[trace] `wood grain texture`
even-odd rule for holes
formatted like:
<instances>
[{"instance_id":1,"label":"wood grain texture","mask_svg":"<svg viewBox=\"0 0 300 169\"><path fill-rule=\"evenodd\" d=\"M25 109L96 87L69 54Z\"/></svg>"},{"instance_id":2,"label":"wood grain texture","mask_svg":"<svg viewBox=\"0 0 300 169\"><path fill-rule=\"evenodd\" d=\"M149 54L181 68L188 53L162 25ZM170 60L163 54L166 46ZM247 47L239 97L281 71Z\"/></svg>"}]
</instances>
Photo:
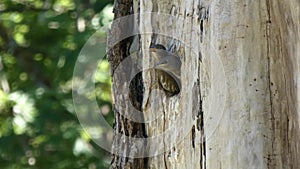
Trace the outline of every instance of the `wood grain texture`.
<instances>
[{"instance_id":1,"label":"wood grain texture","mask_svg":"<svg viewBox=\"0 0 300 169\"><path fill-rule=\"evenodd\" d=\"M152 90L151 86L155 73L150 71L142 73L145 90L142 104L144 116L154 120L145 124L145 129L132 125L123 125L123 129L129 131L145 130L145 134L149 138L161 134L165 134L162 139L156 138L150 139L145 150L148 154L155 153L159 154L145 159L137 163L130 163L129 168L149 168L153 169L172 168L188 169L192 168L209 169L239 169L243 168L252 169L262 168L279 169L290 169L299 168L300 164L300 123L300 1L296 0L283 1L277 0L247 1L235 0L217 0L183 1L155 0L149 1L144 0L140 1L133 1L133 6L138 7L141 18L139 28L141 35L141 50L143 57L143 66L151 66L151 59L146 49L154 42L162 44L168 47L173 43L179 45L178 50L182 63L181 72L182 90L179 95L171 98L156 90ZM147 11L173 16L169 17L152 18L158 15L147 15ZM120 160L114 160L114 166L121 165ZM171 128L172 132L167 135L166 131ZM116 123L121 122L116 116ZM157 148L163 146L163 151ZM146 103L151 104L147 108Z\"/></svg>"}]
</instances>

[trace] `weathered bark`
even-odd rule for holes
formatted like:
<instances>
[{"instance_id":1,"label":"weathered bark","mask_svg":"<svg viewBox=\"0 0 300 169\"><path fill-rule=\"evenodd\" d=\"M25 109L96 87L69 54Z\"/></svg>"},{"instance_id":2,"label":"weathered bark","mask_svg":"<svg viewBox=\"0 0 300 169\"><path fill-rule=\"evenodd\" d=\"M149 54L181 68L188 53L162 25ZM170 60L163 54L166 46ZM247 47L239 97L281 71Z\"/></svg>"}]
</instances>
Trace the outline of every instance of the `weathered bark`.
<instances>
[{"instance_id":1,"label":"weathered bark","mask_svg":"<svg viewBox=\"0 0 300 169\"><path fill-rule=\"evenodd\" d=\"M115 114L114 127L115 136L112 149L112 152L117 154L112 154L111 168L146 168L147 159L139 158L129 158L129 157L133 150L137 146L125 140L121 139L116 135L119 134L124 135L132 138L136 137L141 138L145 137L144 124L134 122L127 118L131 112L131 110L127 108L125 111L116 109L114 111ZM111 48L108 49L108 59L110 62L112 75L114 75L113 82L113 90L115 103L113 103L114 108L116 103L121 105L122 101L124 103L126 99L123 94L122 91L129 87L129 84L124 84L124 79L126 79L126 73L129 73L133 70L127 69L124 67L119 68L120 72L124 72L123 74L119 73L114 73L122 61L129 55L128 51L131 43L132 43L132 37L128 37L123 39L116 44ZM116 20L128 15L133 14L132 5L133 5L132 0L119 0L115 1L114 8L115 20ZM141 82L141 76L137 76L139 77L134 80L132 88L137 89L131 94L133 95L132 104L139 108L143 99L140 92L141 88L140 84ZM123 28L129 28L121 23L116 23L112 26L112 30L114 30L114 36L120 36L126 32ZM137 151L142 151L143 147L142 147ZM115 153L120 151L122 155Z\"/></svg>"},{"instance_id":2,"label":"weathered bark","mask_svg":"<svg viewBox=\"0 0 300 169\"><path fill-rule=\"evenodd\" d=\"M137 159L114 156L112 163L112 168L203 168L211 169L220 168L298 168L300 164L298 158L300 154L300 62L300 1L296 0L283 1L277 0L248 1L232 0L168 1L170 0L150 1L125 1L121 7L119 1L115 1L115 18L134 13L139 13L140 46L144 67L151 65L151 59L147 51L151 43L159 43L168 47L175 43L178 47L178 52L182 62L181 72L182 90L179 95L172 97L165 96L163 92L155 91L151 86L155 73L145 71L134 80L132 88L131 97L134 105L142 110L145 120L149 119L154 120L144 124L130 121L116 112L115 121L115 134L120 132L132 137L146 137L150 139L138 150L143 152L146 157ZM115 46L109 55L111 60L112 70L126 57L132 40L126 39ZM116 104L123 104L122 96L118 95L118 89L123 88L122 75L117 75L113 84ZM125 155L132 153L134 145L129 145L115 138L114 147L122 147ZM150 138L162 134L162 138ZM130 114L130 110L122 113ZM155 12L151 16L148 12Z\"/></svg>"},{"instance_id":3,"label":"weathered bark","mask_svg":"<svg viewBox=\"0 0 300 169\"><path fill-rule=\"evenodd\" d=\"M246 2L236 1L221 1L214 4L211 8L211 20L208 30L218 37L211 37L215 46L218 46L218 56L221 58L226 76L227 97L222 120L218 129L212 137L207 142L207 168L295 168L300 167L298 157L300 152L299 143L299 94L297 90L297 84L299 87L299 34L299 9L300 1L294 1L284 2L282 1L251 1Z\"/></svg>"}]
</instances>

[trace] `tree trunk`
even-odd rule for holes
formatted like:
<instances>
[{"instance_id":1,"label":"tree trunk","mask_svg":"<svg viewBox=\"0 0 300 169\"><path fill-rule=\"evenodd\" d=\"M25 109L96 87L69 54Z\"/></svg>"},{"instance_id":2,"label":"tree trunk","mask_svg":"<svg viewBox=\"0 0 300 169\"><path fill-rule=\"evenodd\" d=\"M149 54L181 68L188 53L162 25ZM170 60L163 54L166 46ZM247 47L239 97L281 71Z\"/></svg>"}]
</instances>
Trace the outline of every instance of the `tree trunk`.
<instances>
[{"instance_id":1,"label":"tree trunk","mask_svg":"<svg viewBox=\"0 0 300 169\"><path fill-rule=\"evenodd\" d=\"M115 105L115 122L114 127L115 135L112 151L114 153L111 168L184 168L189 169L194 168L213 169L218 168L231 169L248 168L298 168L300 164L300 130L299 120L300 111L300 0L291 0L284 2L279 0L247 1L212 0L188 1L180 0L174 1L164 0L140 1L120 0L114 2L115 21L124 16L136 14L128 20L133 22L113 22L112 31L113 38L118 37L122 40L114 45L108 42L112 48L108 54L112 66L113 86ZM160 90L153 88L157 74L149 69L153 63L149 49L151 43L162 44L168 48L173 46L173 52L180 57L182 63L181 68L181 92L177 95L170 97ZM137 29L140 36L122 37L129 28L133 31ZM128 84L124 81L135 72L139 72ZM119 66L130 56L129 66ZM144 68L142 72L133 66L138 63ZM135 109L143 113L132 115ZM127 95L119 90L129 90ZM132 142L129 138L139 138ZM128 106L129 100L133 107Z\"/></svg>"}]
</instances>

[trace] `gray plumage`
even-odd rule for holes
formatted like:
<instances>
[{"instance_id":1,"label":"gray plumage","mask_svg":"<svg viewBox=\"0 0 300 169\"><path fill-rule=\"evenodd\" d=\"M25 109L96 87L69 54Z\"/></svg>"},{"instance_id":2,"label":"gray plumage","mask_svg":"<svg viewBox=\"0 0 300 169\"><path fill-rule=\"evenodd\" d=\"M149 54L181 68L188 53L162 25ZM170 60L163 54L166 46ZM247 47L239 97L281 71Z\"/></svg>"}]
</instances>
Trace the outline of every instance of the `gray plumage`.
<instances>
[{"instance_id":1,"label":"gray plumage","mask_svg":"<svg viewBox=\"0 0 300 169\"><path fill-rule=\"evenodd\" d=\"M159 83L164 90L166 91L167 95L171 96L175 95L179 93L181 89L181 83L180 76L181 66L181 62L179 56L166 50L159 45L158 46L157 48L153 48L153 46L151 46L150 51L150 56L154 58L154 70L155 68L157 73Z\"/></svg>"}]
</instances>

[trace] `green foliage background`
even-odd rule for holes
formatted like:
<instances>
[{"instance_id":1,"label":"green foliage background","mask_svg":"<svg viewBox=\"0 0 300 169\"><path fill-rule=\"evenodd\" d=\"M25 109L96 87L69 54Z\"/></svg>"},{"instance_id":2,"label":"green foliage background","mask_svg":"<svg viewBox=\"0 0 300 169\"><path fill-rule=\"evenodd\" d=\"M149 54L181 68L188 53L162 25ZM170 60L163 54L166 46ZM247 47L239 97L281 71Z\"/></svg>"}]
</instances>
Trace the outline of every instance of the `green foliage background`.
<instances>
[{"instance_id":1,"label":"green foliage background","mask_svg":"<svg viewBox=\"0 0 300 169\"><path fill-rule=\"evenodd\" d=\"M29 168L40 169L67 169L86 168L90 169L101 168L108 168L110 163L109 154L97 146L79 124L72 103L72 74L77 57L85 42L96 30L108 27L113 17L111 0L0 0L0 128L0 168L9 169L25 169ZM97 98L99 106L106 111L105 116L110 123L114 120L111 110L109 66L107 62L102 62L95 79L98 93Z\"/></svg>"}]
</instances>

